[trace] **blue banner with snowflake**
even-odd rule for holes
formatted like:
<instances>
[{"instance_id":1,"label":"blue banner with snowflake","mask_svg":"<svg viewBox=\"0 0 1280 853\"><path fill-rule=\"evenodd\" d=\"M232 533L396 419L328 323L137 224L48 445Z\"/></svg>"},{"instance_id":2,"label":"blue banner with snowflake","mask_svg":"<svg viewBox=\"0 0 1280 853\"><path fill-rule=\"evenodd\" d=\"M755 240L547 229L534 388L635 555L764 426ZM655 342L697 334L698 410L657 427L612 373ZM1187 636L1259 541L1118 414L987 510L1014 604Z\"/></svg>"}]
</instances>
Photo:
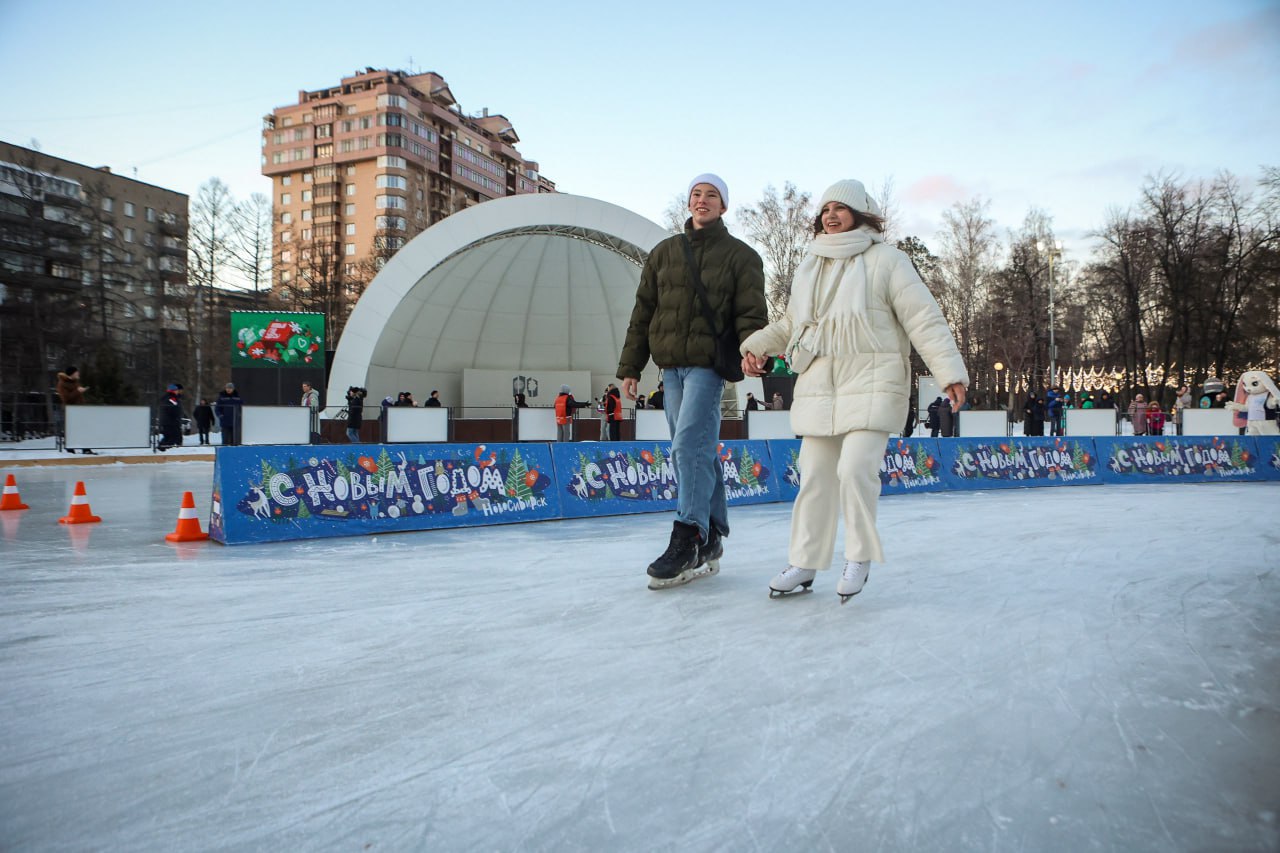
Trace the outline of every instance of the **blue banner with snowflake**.
<instances>
[{"instance_id":1,"label":"blue banner with snowflake","mask_svg":"<svg viewBox=\"0 0 1280 853\"><path fill-rule=\"evenodd\" d=\"M954 438L939 441L943 478L947 488L962 490L1039 486L1100 484L1101 480L1098 456L1092 437L1024 437L1020 438Z\"/></svg>"},{"instance_id":2,"label":"blue banner with snowflake","mask_svg":"<svg viewBox=\"0 0 1280 853\"><path fill-rule=\"evenodd\" d=\"M1261 479L1260 470L1267 462L1259 459L1259 448L1253 439L1240 436L1156 436L1152 437L1095 438L1103 478L1110 483L1165 481L1211 482L1242 479L1247 480Z\"/></svg>"},{"instance_id":3,"label":"blue banner with snowflake","mask_svg":"<svg viewBox=\"0 0 1280 853\"><path fill-rule=\"evenodd\" d=\"M1274 436L1256 436L1253 440L1256 448L1258 461L1257 472L1259 479L1275 480L1280 478L1280 437Z\"/></svg>"},{"instance_id":4,"label":"blue banner with snowflake","mask_svg":"<svg viewBox=\"0 0 1280 853\"><path fill-rule=\"evenodd\" d=\"M554 468L547 444L445 445L436 444L236 447L217 449L210 533L215 540L230 544L543 520L560 517L562 506L553 478Z\"/></svg>"},{"instance_id":5,"label":"blue banner with snowflake","mask_svg":"<svg viewBox=\"0 0 1280 853\"><path fill-rule=\"evenodd\" d=\"M640 441L636 442L599 442L557 443L552 446L564 517L577 517L675 510L677 501L678 483L668 441ZM763 441L724 441L717 445L717 455L729 505L780 501L767 443Z\"/></svg>"}]
</instances>

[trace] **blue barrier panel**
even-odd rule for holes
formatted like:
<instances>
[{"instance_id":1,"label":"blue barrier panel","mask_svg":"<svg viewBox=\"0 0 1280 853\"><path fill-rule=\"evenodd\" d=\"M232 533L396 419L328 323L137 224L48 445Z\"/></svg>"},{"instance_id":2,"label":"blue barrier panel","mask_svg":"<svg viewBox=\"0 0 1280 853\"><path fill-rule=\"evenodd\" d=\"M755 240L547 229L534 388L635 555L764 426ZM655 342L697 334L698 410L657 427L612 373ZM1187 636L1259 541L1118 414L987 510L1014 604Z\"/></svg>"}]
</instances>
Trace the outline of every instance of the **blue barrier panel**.
<instances>
[{"instance_id":1,"label":"blue barrier panel","mask_svg":"<svg viewBox=\"0 0 1280 853\"><path fill-rule=\"evenodd\" d=\"M670 441L641 441L637 442L601 442L555 443L552 448L564 517L580 517L675 510L679 484L670 457ZM729 505L735 505L776 501L778 491L766 441L728 441L719 444L717 450Z\"/></svg>"},{"instance_id":2,"label":"blue barrier panel","mask_svg":"<svg viewBox=\"0 0 1280 853\"><path fill-rule=\"evenodd\" d=\"M933 438L912 439L908 438L889 438L880 468L881 494L896 494L919 491L941 491L950 488L945 479L939 439Z\"/></svg>"},{"instance_id":3,"label":"blue barrier panel","mask_svg":"<svg viewBox=\"0 0 1280 853\"><path fill-rule=\"evenodd\" d=\"M1109 483L1162 482L1210 482L1231 479L1256 479L1258 467L1257 449L1250 438L1236 436L1168 436L1109 438L1095 438L1101 465L1100 471L1104 480Z\"/></svg>"},{"instance_id":4,"label":"blue barrier panel","mask_svg":"<svg viewBox=\"0 0 1280 853\"><path fill-rule=\"evenodd\" d=\"M230 544L493 524L556 518L561 515L561 502L554 486L552 457L546 444L482 444L313 445L218 448L215 465L213 510L209 530L214 539Z\"/></svg>"},{"instance_id":5,"label":"blue barrier panel","mask_svg":"<svg viewBox=\"0 0 1280 853\"><path fill-rule=\"evenodd\" d=\"M767 441L772 466L774 470L778 487L777 500L793 502L798 494L801 478L798 457L801 445L801 439L773 439Z\"/></svg>"},{"instance_id":6,"label":"blue barrier panel","mask_svg":"<svg viewBox=\"0 0 1280 853\"><path fill-rule=\"evenodd\" d=\"M1280 479L1280 437L1272 436L1256 436L1254 440L1257 453L1257 475L1259 479L1273 480Z\"/></svg>"},{"instance_id":7,"label":"blue barrier panel","mask_svg":"<svg viewBox=\"0 0 1280 853\"><path fill-rule=\"evenodd\" d=\"M943 465L942 479L945 487L961 490L1039 486L1100 484L1100 467L1094 439L1086 437L1024 437L1020 438L960 438L946 439L939 442Z\"/></svg>"}]
</instances>

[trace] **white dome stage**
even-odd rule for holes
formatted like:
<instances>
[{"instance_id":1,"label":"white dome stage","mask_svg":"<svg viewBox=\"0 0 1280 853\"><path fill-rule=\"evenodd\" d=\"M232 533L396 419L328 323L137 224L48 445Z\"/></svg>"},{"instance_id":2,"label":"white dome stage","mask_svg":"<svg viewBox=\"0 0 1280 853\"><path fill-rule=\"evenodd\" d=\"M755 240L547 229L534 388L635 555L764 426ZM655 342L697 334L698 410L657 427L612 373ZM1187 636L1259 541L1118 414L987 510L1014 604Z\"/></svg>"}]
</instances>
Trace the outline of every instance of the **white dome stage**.
<instances>
[{"instance_id":1,"label":"white dome stage","mask_svg":"<svg viewBox=\"0 0 1280 853\"><path fill-rule=\"evenodd\" d=\"M550 405L563 382L590 377L590 388L573 387L581 401L600 394L614 377L645 256L667 234L660 226L630 211L599 200L566 194L519 195L479 204L433 225L401 249L372 281L354 309L335 353L327 396L331 415L339 410L347 386L368 387L368 405L376 406L383 396L408 389L420 405L435 388L445 405L455 407L511 406L513 382L536 378L529 405ZM642 391L656 388L657 370L652 364L641 382ZM501 371L506 377L484 376L479 371Z\"/></svg>"}]
</instances>

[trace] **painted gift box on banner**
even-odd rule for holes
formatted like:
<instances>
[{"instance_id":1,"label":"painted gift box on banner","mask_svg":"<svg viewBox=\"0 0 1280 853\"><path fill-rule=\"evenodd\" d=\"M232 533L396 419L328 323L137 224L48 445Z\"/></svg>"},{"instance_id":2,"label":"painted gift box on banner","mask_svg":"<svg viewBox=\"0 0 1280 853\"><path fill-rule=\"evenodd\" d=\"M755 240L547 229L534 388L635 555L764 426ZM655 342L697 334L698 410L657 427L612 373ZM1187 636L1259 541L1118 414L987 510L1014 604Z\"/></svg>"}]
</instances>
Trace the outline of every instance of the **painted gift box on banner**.
<instances>
[{"instance_id":1,"label":"painted gift box on banner","mask_svg":"<svg viewBox=\"0 0 1280 853\"><path fill-rule=\"evenodd\" d=\"M557 443L552 446L564 517L580 517L675 510L679 486L671 459L670 443L665 441L644 442L593 442ZM717 446L717 454L729 504L734 505L780 501L767 445L765 441L724 441Z\"/></svg>"},{"instance_id":2,"label":"painted gift box on banner","mask_svg":"<svg viewBox=\"0 0 1280 853\"><path fill-rule=\"evenodd\" d=\"M210 537L228 544L481 525L558 518L561 514L559 495L553 485L551 454L545 444L452 445L406 444L402 445L334 445L219 448L215 465Z\"/></svg>"}]
</instances>

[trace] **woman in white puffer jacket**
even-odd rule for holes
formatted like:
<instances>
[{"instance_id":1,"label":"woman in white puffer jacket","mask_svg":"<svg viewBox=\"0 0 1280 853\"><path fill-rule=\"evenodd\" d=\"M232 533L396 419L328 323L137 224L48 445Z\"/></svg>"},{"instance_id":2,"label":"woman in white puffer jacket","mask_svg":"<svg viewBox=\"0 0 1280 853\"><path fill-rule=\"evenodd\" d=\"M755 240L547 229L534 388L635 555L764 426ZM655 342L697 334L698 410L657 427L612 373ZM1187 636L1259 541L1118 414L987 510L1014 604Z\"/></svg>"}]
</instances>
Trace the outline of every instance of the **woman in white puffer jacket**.
<instances>
[{"instance_id":1,"label":"woman in white puffer jacket","mask_svg":"<svg viewBox=\"0 0 1280 853\"><path fill-rule=\"evenodd\" d=\"M938 305L905 253L883 243L883 215L860 181L844 179L823 193L814 227L816 235L796 273L786 315L741 343L744 373L760 377L771 355L785 355L798 375L791 410L791 428L803 438L799 459L801 486L793 510L788 567L771 581L771 596L809 589L817 572L830 567L840 514L844 516L846 531L844 570L836 588L842 603L862 590L872 561L884 561L875 522L880 488L879 472L889 434L904 428L911 390L910 348L915 347L957 411L964 400L969 378L954 339Z\"/></svg>"}]
</instances>

